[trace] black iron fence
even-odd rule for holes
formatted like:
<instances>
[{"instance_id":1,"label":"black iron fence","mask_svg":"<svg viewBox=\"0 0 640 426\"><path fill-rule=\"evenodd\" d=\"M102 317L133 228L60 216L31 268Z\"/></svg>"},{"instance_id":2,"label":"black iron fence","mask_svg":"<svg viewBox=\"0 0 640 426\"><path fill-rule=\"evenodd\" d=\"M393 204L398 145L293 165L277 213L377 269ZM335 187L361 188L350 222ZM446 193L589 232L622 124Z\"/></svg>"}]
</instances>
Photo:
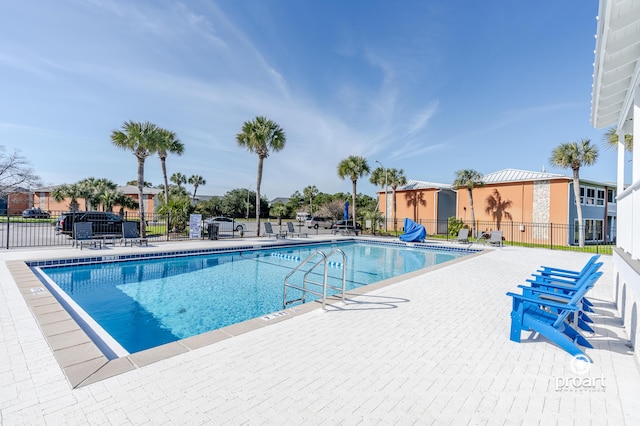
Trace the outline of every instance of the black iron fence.
<instances>
[{"instance_id":1,"label":"black iron fence","mask_svg":"<svg viewBox=\"0 0 640 426\"><path fill-rule=\"evenodd\" d=\"M238 219L232 219L228 222L212 222L204 218L197 224L201 231L192 236L190 223L184 217L174 218L169 215L162 215L146 212L144 220L147 238L150 242L159 241L177 241L198 238L203 240L213 238L219 239L257 237L257 225L255 220L242 218ZM52 211L49 218L26 218L19 215L6 215L0 216L0 246L5 249L29 247L60 246L69 246L73 245L72 227L61 227L59 218L69 212L56 212ZM262 219L260 223L260 235L264 235L264 221L271 221L274 232L287 232L287 221L293 222L297 231L304 232L311 235L320 234L330 234L332 230L321 228L317 229L304 227L304 223L294 220ZM122 232L121 223L101 219L93 222L93 231L95 235L116 235ZM138 229L142 228L140 214L127 213L121 216L121 220L133 221L138 222ZM208 234L212 229L211 224L217 225L217 232L216 236ZM76 217L82 216L84 212L77 212Z\"/></svg>"}]
</instances>

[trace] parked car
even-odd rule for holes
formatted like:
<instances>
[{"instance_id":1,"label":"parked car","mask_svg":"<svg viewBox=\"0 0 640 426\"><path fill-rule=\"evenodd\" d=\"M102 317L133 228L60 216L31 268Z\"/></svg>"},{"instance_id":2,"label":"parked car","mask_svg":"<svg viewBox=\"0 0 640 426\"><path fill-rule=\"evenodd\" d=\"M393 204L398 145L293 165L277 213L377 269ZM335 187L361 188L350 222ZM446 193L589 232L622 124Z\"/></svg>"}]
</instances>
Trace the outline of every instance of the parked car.
<instances>
[{"instance_id":1,"label":"parked car","mask_svg":"<svg viewBox=\"0 0 640 426\"><path fill-rule=\"evenodd\" d=\"M118 234L122 234L122 225L125 220L117 214L110 212L90 211L86 212L82 211L66 212L58 217L55 227L58 232L63 234L72 235L73 227L73 223L78 222L92 222L92 235ZM137 222L139 229L139 222Z\"/></svg>"},{"instance_id":2,"label":"parked car","mask_svg":"<svg viewBox=\"0 0 640 426\"><path fill-rule=\"evenodd\" d=\"M205 224L217 224L219 232L232 232L234 231L239 232L244 231L245 226L242 222L237 222L233 219L228 217L212 217L214 218L209 218L205 220Z\"/></svg>"},{"instance_id":3,"label":"parked car","mask_svg":"<svg viewBox=\"0 0 640 426\"><path fill-rule=\"evenodd\" d=\"M315 216L305 220L305 225L309 228L317 229L321 227L327 229L331 228L333 222L330 218L320 217Z\"/></svg>"},{"instance_id":4,"label":"parked car","mask_svg":"<svg viewBox=\"0 0 640 426\"><path fill-rule=\"evenodd\" d=\"M354 229L353 222L352 220L341 220L336 222L332 225L332 229L349 229L353 230ZM360 230L358 231L362 230L362 225L356 221L356 225L355 229Z\"/></svg>"},{"instance_id":5,"label":"parked car","mask_svg":"<svg viewBox=\"0 0 640 426\"><path fill-rule=\"evenodd\" d=\"M39 208L31 208L24 210L22 213L22 217L25 218L50 218L50 214L47 212Z\"/></svg>"}]
</instances>

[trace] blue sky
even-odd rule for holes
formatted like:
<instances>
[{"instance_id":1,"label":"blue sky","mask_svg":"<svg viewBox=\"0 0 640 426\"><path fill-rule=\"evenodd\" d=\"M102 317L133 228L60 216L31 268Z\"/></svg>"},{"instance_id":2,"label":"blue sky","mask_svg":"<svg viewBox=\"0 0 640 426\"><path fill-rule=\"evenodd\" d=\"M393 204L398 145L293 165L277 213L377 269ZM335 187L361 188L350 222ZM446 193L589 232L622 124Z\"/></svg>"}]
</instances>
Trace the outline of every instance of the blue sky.
<instances>
[{"instance_id":1,"label":"blue sky","mask_svg":"<svg viewBox=\"0 0 640 426\"><path fill-rule=\"evenodd\" d=\"M507 168L571 173L550 167L549 156L557 144L587 138L600 145L605 129L594 130L589 123L597 8L597 0L483 1L392 1L196 0L185 2L157 0L24 0L0 5L0 145L21 151L46 184L72 183L87 177L108 178L120 185L136 178L136 157L111 145L110 134L128 120L149 121L175 132L185 145L184 156L167 158L168 173L201 174L208 183L197 192L218 196L233 188L256 188L257 156L237 146L235 138L243 123L261 114L277 122L287 133L287 147L265 159L261 193L271 199L315 184L321 192L350 192L352 184L337 177L336 164L349 155L365 156L373 170L380 162L387 168L403 168L407 178L451 184L458 169L473 168L485 174ZM615 152L602 149L597 165L581 169L582 179L615 182ZM159 160L154 155L146 160L145 179L156 185L162 182ZM359 181L358 190L373 196L376 190L365 177Z\"/></svg>"}]
</instances>

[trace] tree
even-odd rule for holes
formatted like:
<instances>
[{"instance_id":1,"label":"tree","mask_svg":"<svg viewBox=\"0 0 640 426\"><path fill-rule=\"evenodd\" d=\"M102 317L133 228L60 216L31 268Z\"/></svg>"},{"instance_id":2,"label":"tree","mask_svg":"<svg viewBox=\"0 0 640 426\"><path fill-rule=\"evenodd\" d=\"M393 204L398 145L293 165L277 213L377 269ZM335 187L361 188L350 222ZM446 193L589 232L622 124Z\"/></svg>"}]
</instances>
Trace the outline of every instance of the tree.
<instances>
[{"instance_id":1,"label":"tree","mask_svg":"<svg viewBox=\"0 0 640 426\"><path fill-rule=\"evenodd\" d=\"M352 155L343 160L338 164L337 171L339 177L343 180L349 178L352 183L352 211L353 225L355 230L356 224L356 190L358 178L368 175L370 173L370 169L366 159L363 157Z\"/></svg>"},{"instance_id":2,"label":"tree","mask_svg":"<svg viewBox=\"0 0 640 426\"><path fill-rule=\"evenodd\" d=\"M239 146L246 148L248 151L257 154L258 158L258 169L256 187L256 214L257 236L260 236L260 193L264 159L269 156L270 151L277 152L282 150L286 144L286 136L284 131L277 123L262 116L258 116L254 120L245 122L242 127L241 131L236 135L236 140Z\"/></svg>"},{"instance_id":3,"label":"tree","mask_svg":"<svg viewBox=\"0 0 640 426\"><path fill-rule=\"evenodd\" d=\"M131 186L137 186L137 180L126 181L126 185ZM149 182L145 181L143 185L145 187L149 188L153 187L153 184Z\"/></svg>"},{"instance_id":4,"label":"tree","mask_svg":"<svg viewBox=\"0 0 640 426\"><path fill-rule=\"evenodd\" d=\"M311 186L308 186L303 189L303 193L305 200L309 198L309 214L312 214L313 208L313 204L312 203L313 199L319 192L318 188L314 185L309 185Z\"/></svg>"},{"instance_id":5,"label":"tree","mask_svg":"<svg viewBox=\"0 0 640 426\"><path fill-rule=\"evenodd\" d=\"M590 139L582 139L578 142L560 143L552 152L550 163L554 166L562 168L571 168L573 172L573 183L574 195L578 219L579 246L584 248L584 230L581 205L580 200L580 186L579 171L581 166L588 166L594 164L598 157L598 150L597 146L591 144Z\"/></svg>"},{"instance_id":6,"label":"tree","mask_svg":"<svg viewBox=\"0 0 640 426\"><path fill-rule=\"evenodd\" d=\"M512 207L512 200L502 200L500 192L494 188L493 195L489 195L486 199L487 206L485 209L485 213L491 215L496 222L497 230L500 230L501 223L503 216L509 220L513 220L511 213L506 211Z\"/></svg>"},{"instance_id":7,"label":"tree","mask_svg":"<svg viewBox=\"0 0 640 426\"><path fill-rule=\"evenodd\" d=\"M270 208L270 215L277 217L278 221L278 224L281 225L282 223L282 217L286 215L288 211L286 207L282 202L278 201Z\"/></svg>"},{"instance_id":8,"label":"tree","mask_svg":"<svg viewBox=\"0 0 640 426\"><path fill-rule=\"evenodd\" d=\"M51 195L55 201L60 202L70 197L69 209L72 211L76 211L80 208L77 199L81 197L81 190L78 184L64 184L59 186L52 190Z\"/></svg>"},{"instance_id":9,"label":"tree","mask_svg":"<svg viewBox=\"0 0 640 426\"><path fill-rule=\"evenodd\" d=\"M155 145L161 164L161 168L163 176L165 200L169 200L169 187L167 178L166 163L166 159L169 152L181 156L184 152L184 144L179 140L174 132L164 129L158 129L157 136L155 140Z\"/></svg>"},{"instance_id":10,"label":"tree","mask_svg":"<svg viewBox=\"0 0 640 426\"><path fill-rule=\"evenodd\" d=\"M604 143L606 148L611 149L617 149L618 143L619 138L615 128L610 128L605 134L603 138ZM633 152L633 135L629 134L624 134L624 144L626 152Z\"/></svg>"},{"instance_id":11,"label":"tree","mask_svg":"<svg viewBox=\"0 0 640 426\"><path fill-rule=\"evenodd\" d=\"M181 186L187 183L187 177L178 171L177 173L172 174L171 178L170 179L172 183L176 184L178 189L178 193L183 193L184 189Z\"/></svg>"},{"instance_id":12,"label":"tree","mask_svg":"<svg viewBox=\"0 0 640 426\"><path fill-rule=\"evenodd\" d=\"M143 198L144 180L144 163L146 158L153 153L156 148L155 140L158 136L158 132L159 128L154 124L149 122L144 123L131 121L127 121L123 123L121 130L114 130L111 135L111 140L114 145L124 150L131 151L137 159L138 169L138 175L137 179L140 213L140 232L142 238L146 238L146 224Z\"/></svg>"},{"instance_id":13,"label":"tree","mask_svg":"<svg viewBox=\"0 0 640 426\"><path fill-rule=\"evenodd\" d=\"M484 185L481 174L475 170L471 169L465 169L456 171L456 178L453 183L453 186L457 189L466 188L468 193L469 202L471 214L471 218L474 235L477 237L477 231L475 225L475 215L473 201L473 196L472 192L475 187L480 187Z\"/></svg>"},{"instance_id":14,"label":"tree","mask_svg":"<svg viewBox=\"0 0 640 426\"><path fill-rule=\"evenodd\" d=\"M392 187L393 209L393 214L394 232L397 232L396 213L397 209L396 200L396 191L398 187L406 185L407 180L402 169L398 170L392 168L387 170L387 177L388 185Z\"/></svg>"},{"instance_id":15,"label":"tree","mask_svg":"<svg viewBox=\"0 0 640 426\"><path fill-rule=\"evenodd\" d=\"M5 146L0 145L0 197L4 196L13 189L19 186L25 186L29 188L40 185L40 178L34 174L26 159L22 156L17 149L7 155Z\"/></svg>"},{"instance_id":16,"label":"tree","mask_svg":"<svg viewBox=\"0 0 640 426\"><path fill-rule=\"evenodd\" d=\"M189 184L193 185L194 188L193 193L192 200L195 200L197 190L199 186L202 186L206 185L206 181L202 176L198 175L191 175L193 176L189 177L188 182Z\"/></svg>"}]
</instances>

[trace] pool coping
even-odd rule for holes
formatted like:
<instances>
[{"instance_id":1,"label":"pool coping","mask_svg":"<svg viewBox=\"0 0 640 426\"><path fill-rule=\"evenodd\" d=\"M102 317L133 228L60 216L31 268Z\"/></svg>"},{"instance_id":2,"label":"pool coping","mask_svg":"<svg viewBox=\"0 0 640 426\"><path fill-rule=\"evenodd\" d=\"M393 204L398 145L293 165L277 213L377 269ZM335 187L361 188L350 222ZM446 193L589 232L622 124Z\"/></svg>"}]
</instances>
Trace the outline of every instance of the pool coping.
<instances>
[{"instance_id":1,"label":"pool coping","mask_svg":"<svg viewBox=\"0 0 640 426\"><path fill-rule=\"evenodd\" d=\"M322 308L322 301L315 301L285 309L266 315L138 352L122 357L109 360L77 322L73 318L33 271L30 265L36 266L44 261L12 260L5 263L52 351L54 356L73 389L101 381L174 356L194 350L249 332L287 320ZM353 298L462 261L487 253L488 249L474 249L476 253L364 286L346 292L345 298ZM184 254L186 251L163 251L144 253L144 256L158 257L176 253ZM339 309L340 297L329 297L326 304L329 309ZM271 247L282 247L284 244L253 244L250 249L263 249ZM403 245L393 242L367 239L353 238L343 241L364 241ZM249 246L232 246L224 249L211 251L236 251ZM59 264L68 266L72 263L66 261L75 258L63 258ZM416 244L417 247L434 246L433 244ZM337 242L332 239L312 243ZM453 248L456 252L456 246L442 246L448 248ZM194 250L194 255L204 250ZM130 255L121 255L130 259Z\"/></svg>"}]
</instances>

